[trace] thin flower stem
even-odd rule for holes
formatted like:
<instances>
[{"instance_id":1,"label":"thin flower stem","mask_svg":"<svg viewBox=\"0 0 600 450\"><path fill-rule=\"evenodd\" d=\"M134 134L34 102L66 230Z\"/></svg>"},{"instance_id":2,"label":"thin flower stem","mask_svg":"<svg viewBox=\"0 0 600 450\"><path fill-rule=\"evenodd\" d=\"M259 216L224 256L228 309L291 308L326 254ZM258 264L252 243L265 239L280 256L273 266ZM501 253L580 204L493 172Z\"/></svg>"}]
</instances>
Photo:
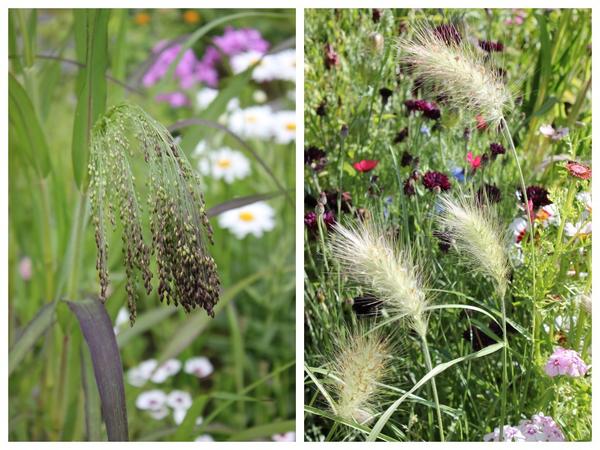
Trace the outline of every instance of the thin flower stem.
<instances>
[{"instance_id":1,"label":"thin flower stem","mask_svg":"<svg viewBox=\"0 0 600 450\"><path fill-rule=\"evenodd\" d=\"M501 290L498 294L500 300L501 306L502 322L501 322L504 345L502 355L502 367L503 365L502 374L501 399L500 431L500 441L503 441L503 430L506 419L507 400L508 390L508 375L507 371L508 361L508 344L506 322L507 324L506 317L505 290Z\"/></svg>"},{"instance_id":2,"label":"thin flower stem","mask_svg":"<svg viewBox=\"0 0 600 450\"><path fill-rule=\"evenodd\" d=\"M434 401L436 406L436 410L438 425L440 435L440 439L443 443L445 441L444 434L444 430L440 406L436 384L434 376L430 379L433 393ZM418 333L420 334L423 350L425 357L425 361L428 372L431 372L433 369L427 341L425 333Z\"/></svg>"}]
</instances>

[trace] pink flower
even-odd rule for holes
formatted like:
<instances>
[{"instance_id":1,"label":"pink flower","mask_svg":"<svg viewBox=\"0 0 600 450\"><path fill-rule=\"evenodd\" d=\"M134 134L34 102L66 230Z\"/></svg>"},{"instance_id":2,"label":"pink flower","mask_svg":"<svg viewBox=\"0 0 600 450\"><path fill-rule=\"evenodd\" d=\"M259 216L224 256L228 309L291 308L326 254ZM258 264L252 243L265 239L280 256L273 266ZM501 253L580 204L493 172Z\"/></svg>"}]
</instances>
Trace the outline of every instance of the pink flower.
<instances>
[{"instance_id":1,"label":"pink flower","mask_svg":"<svg viewBox=\"0 0 600 450\"><path fill-rule=\"evenodd\" d=\"M160 102L169 102L172 107L177 108L187 105L189 103L187 97L184 93L180 92L174 92L172 93L165 93L159 94L154 98Z\"/></svg>"},{"instance_id":2,"label":"pink flower","mask_svg":"<svg viewBox=\"0 0 600 450\"><path fill-rule=\"evenodd\" d=\"M515 427L508 425L503 426L503 442L521 442L526 440L525 437L519 429ZM486 434L483 439L487 441L499 442L499 428L495 428L494 432Z\"/></svg>"},{"instance_id":3,"label":"pink flower","mask_svg":"<svg viewBox=\"0 0 600 450\"><path fill-rule=\"evenodd\" d=\"M24 281L28 281L31 279L32 275L32 260L27 255L20 260L18 269L21 277Z\"/></svg>"},{"instance_id":4,"label":"pink flower","mask_svg":"<svg viewBox=\"0 0 600 450\"><path fill-rule=\"evenodd\" d=\"M372 170L377 166L379 161L375 160L361 160L361 161L354 163L353 166L357 171L362 172L368 172Z\"/></svg>"},{"instance_id":5,"label":"pink flower","mask_svg":"<svg viewBox=\"0 0 600 450\"><path fill-rule=\"evenodd\" d=\"M517 428L510 425L503 426L504 442L510 442L524 441L531 442L565 441L564 433L551 417L545 416L541 412L532 416L530 420L521 420ZM484 441L499 441L499 428L495 428L493 432L487 434L483 437Z\"/></svg>"},{"instance_id":6,"label":"pink flower","mask_svg":"<svg viewBox=\"0 0 600 450\"><path fill-rule=\"evenodd\" d=\"M482 162L482 158L481 155L474 156L472 152L468 151L466 158L467 161L470 165L473 170L475 170L480 167Z\"/></svg>"},{"instance_id":7,"label":"pink flower","mask_svg":"<svg viewBox=\"0 0 600 450\"><path fill-rule=\"evenodd\" d=\"M588 367L577 352L573 350L558 347L550 357L547 362L544 368L545 371L548 376L553 377L560 375L567 375L573 377L577 377L584 376L588 369Z\"/></svg>"}]
</instances>

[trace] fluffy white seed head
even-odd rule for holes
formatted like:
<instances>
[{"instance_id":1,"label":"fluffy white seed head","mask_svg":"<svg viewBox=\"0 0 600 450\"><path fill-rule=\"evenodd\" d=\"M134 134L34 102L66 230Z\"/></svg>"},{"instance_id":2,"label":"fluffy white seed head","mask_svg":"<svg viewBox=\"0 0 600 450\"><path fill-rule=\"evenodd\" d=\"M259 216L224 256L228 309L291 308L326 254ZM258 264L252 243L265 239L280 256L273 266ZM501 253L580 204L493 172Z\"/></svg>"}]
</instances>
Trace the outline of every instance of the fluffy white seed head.
<instances>
[{"instance_id":1,"label":"fluffy white seed head","mask_svg":"<svg viewBox=\"0 0 600 450\"><path fill-rule=\"evenodd\" d=\"M475 271L491 277L495 283L498 294L502 297L506 289L508 272L508 262L505 233L493 211L490 206L483 206L470 199L463 197L457 199L449 196L441 196L440 200L443 213L437 217L441 229L446 232L455 243L458 251L464 255L466 261Z\"/></svg>"},{"instance_id":2,"label":"fluffy white seed head","mask_svg":"<svg viewBox=\"0 0 600 450\"><path fill-rule=\"evenodd\" d=\"M379 406L378 398L381 391L379 383L383 382L389 369L390 355L388 342L381 335L376 332L365 333L360 329L354 332L346 332L337 338L336 352L332 361L332 373L336 378L334 392L335 412L341 417L363 424L370 422L375 415Z\"/></svg>"},{"instance_id":3,"label":"fluffy white seed head","mask_svg":"<svg viewBox=\"0 0 600 450\"><path fill-rule=\"evenodd\" d=\"M336 224L333 231L331 248L334 256L348 275L354 280L380 299L393 316L401 316L407 319L412 327L420 334L424 334L426 330L425 310L428 304L422 273L409 253L398 249L394 239L386 235L381 227L372 223L359 222L351 226Z\"/></svg>"},{"instance_id":4,"label":"fluffy white seed head","mask_svg":"<svg viewBox=\"0 0 600 450\"><path fill-rule=\"evenodd\" d=\"M513 103L511 94L496 71L490 68L483 58L482 52L464 40L459 43L452 40L445 40L428 25L417 25L411 38L400 39L401 61L409 65L414 76L423 81L425 86L431 89L435 95L440 95L448 99L455 107L468 110L475 115L481 115L490 126L497 126L507 110Z\"/></svg>"}]
</instances>

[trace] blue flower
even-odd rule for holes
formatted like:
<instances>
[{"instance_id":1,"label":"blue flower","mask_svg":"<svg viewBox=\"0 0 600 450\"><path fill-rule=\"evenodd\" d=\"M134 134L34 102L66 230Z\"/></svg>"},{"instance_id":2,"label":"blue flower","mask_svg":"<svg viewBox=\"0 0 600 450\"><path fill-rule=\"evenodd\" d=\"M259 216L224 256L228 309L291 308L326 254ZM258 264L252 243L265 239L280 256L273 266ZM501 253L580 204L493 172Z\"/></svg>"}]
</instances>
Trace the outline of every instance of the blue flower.
<instances>
[{"instance_id":1,"label":"blue flower","mask_svg":"<svg viewBox=\"0 0 600 450\"><path fill-rule=\"evenodd\" d=\"M464 182L465 178L464 169L460 167L453 167L451 170L452 176L457 179L460 183Z\"/></svg>"},{"instance_id":2,"label":"blue flower","mask_svg":"<svg viewBox=\"0 0 600 450\"><path fill-rule=\"evenodd\" d=\"M431 135L430 130L426 125L422 125L420 129L420 132L425 135L428 136L430 136Z\"/></svg>"}]
</instances>

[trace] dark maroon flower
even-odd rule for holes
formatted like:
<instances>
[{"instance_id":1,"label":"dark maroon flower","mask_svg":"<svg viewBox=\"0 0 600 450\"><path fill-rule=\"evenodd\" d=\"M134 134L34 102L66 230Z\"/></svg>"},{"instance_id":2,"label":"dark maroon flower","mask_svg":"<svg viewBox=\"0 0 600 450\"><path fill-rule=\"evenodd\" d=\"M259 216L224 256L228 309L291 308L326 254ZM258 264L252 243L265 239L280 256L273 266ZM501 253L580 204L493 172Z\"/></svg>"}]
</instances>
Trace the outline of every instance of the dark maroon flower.
<instances>
[{"instance_id":1,"label":"dark maroon flower","mask_svg":"<svg viewBox=\"0 0 600 450\"><path fill-rule=\"evenodd\" d=\"M409 177L404 183L403 189L406 196L412 196L416 193L414 185L414 181L413 179Z\"/></svg>"},{"instance_id":2,"label":"dark maroon flower","mask_svg":"<svg viewBox=\"0 0 600 450\"><path fill-rule=\"evenodd\" d=\"M419 111L423 113L424 116L430 119L435 120L440 119L441 113L436 103L423 100L406 100L404 103L409 112Z\"/></svg>"},{"instance_id":3,"label":"dark maroon flower","mask_svg":"<svg viewBox=\"0 0 600 450\"><path fill-rule=\"evenodd\" d=\"M582 179L586 180L591 178L592 174L592 169L589 167L580 163L573 161L568 161L566 167L569 173L573 176Z\"/></svg>"},{"instance_id":4,"label":"dark maroon flower","mask_svg":"<svg viewBox=\"0 0 600 450\"><path fill-rule=\"evenodd\" d=\"M496 203L500 202L501 198L501 191L497 186L485 183L476 193L476 199L479 204Z\"/></svg>"},{"instance_id":5,"label":"dark maroon flower","mask_svg":"<svg viewBox=\"0 0 600 450\"><path fill-rule=\"evenodd\" d=\"M375 160L361 160L361 161L354 163L353 166L356 170L362 173L369 172L375 168L378 164L379 161Z\"/></svg>"},{"instance_id":6,"label":"dark maroon flower","mask_svg":"<svg viewBox=\"0 0 600 450\"><path fill-rule=\"evenodd\" d=\"M393 93L393 91L385 87L384 87L379 90L383 105L385 106L388 102L389 99Z\"/></svg>"},{"instance_id":7,"label":"dark maroon flower","mask_svg":"<svg viewBox=\"0 0 600 450\"><path fill-rule=\"evenodd\" d=\"M378 313L383 301L372 295L368 294L364 296L357 297L353 298L352 309L356 315L370 315Z\"/></svg>"},{"instance_id":8,"label":"dark maroon flower","mask_svg":"<svg viewBox=\"0 0 600 450\"><path fill-rule=\"evenodd\" d=\"M408 136L408 128L406 127L397 133L394 139L394 143L400 143L404 141Z\"/></svg>"},{"instance_id":9,"label":"dark maroon flower","mask_svg":"<svg viewBox=\"0 0 600 450\"><path fill-rule=\"evenodd\" d=\"M411 154L406 151L404 151L401 158L401 162L400 163L401 167L406 167L411 165L414 159L414 158Z\"/></svg>"},{"instance_id":10,"label":"dark maroon flower","mask_svg":"<svg viewBox=\"0 0 600 450\"><path fill-rule=\"evenodd\" d=\"M466 127L463 132L463 139L468 142L469 140L470 142L471 134L471 129L467 127Z\"/></svg>"},{"instance_id":11,"label":"dark maroon flower","mask_svg":"<svg viewBox=\"0 0 600 450\"><path fill-rule=\"evenodd\" d=\"M374 23L378 23L382 17L383 11L382 9L378 9L374 8L372 11L372 20Z\"/></svg>"},{"instance_id":12,"label":"dark maroon flower","mask_svg":"<svg viewBox=\"0 0 600 450\"><path fill-rule=\"evenodd\" d=\"M331 44L326 44L325 47L325 65L327 69L330 69L334 67L339 66L340 62L340 60L339 56L334 50Z\"/></svg>"},{"instance_id":13,"label":"dark maroon flower","mask_svg":"<svg viewBox=\"0 0 600 450\"><path fill-rule=\"evenodd\" d=\"M544 187L540 186L533 185L526 188L526 192L528 200L530 201L534 210L540 207L545 206L550 204L551 202L548 197L548 191Z\"/></svg>"},{"instance_id":14,"label":"dark maroon flower","mask_svg":"<svg viewBox=\"0 0 600 450\"><path fill-rule=\"evenodd\" d=\"M305 213L304 219L304 223L307 228L311 230L312 230L316 229L317 225L317 216L315 212L311 211Z\"/></svg>"},{"instance_id":15,"label":"dark maroon flower","mask_svg":"<svg viewBox=\"0 0 600 450\"><path fill-rule=\"evenodd\" d=\"M491 143L489 148L492 156L492 159L494 159L499 155L505 154L506 150L501 144L497 143Z\"/></svg>"},{"instance_id":16,"label":"dark maroon flower","mask_svg":"<svg viewBox=\"0 0 600 450\"><path fill-rule=\"evenodd\" d=\"M334 225L336 221L334 212L331 210L327 210L323 215L323 220L328 229L329 229Z\"/></svg>"},{"instance_id":17,"label":"dark maroon flower","mask_svg":"<svg viewBox=\"0 0 600 450\"><path fill-rule=\"evenodd\" d=\"M349 132L349 128L347 124L343 124L340 129L340 137L344 138L344 139L348 136Z\"/></svg>"},{"instance_id":18,"label":"dark maroon flower","mask_svg":"<svg viewBox=\"0 0 600 450\"><path fill-rule=\"evenodd\" d=\"M492 52L501 52L504 50L504 46L502 42L498 41L497 42L484 40L479 40L479 47L483 49L485 51L489 53Z\"/></svg>"},{"instance_id":19,"label":"dark maroon flower","mask_svg":"<svg viewBox=\"0 0 600 450\"><path fill-rule=\"evenodd\" d=\"M439 248L443 253L447 253L449 250L451 246L452 240L448 232L438 230L434 230L432 235L438 239L438 244Z\"/></svg>"},{"instance_id":20,"label":"dark maroon flower","mask_svg":"<svg viewBox=\"0 0 600 450\"><path fill-rule=\"evenodd\" d=\"M305 149L304 156L304 160L305 164L309 166L317 172L321 172L327 163L327 159L325 151L314 146L311 146Z\"/></svg>"},{"instance_id":21,"label":"dark maroon flower","mask_svg":"<svg viewBox=\"0 0 600 450\"><path fill-rule=\"evenodd\" d=\"M436 37L444 42L448 45L452 45L453 44L458 45L462 41L462 37L458 29L455 25L451 24L442 24L434 28L434 33Z\"/></svg>"},{"instance_id":22,"label":"dark maroon flower","mask_svg":"<svg viewBox=\"0 0 600 450\"><path fill-rule=\"evenodd\" d=\"M322 117L326 115L326 102L324 99L318 106L315 111L318 116Z\"/></svg>"},{"instance_id":23,"label":"dark maroon flower","mask_svg":"<svg viewBox=\"0 0 600 450\"><path fill-rule=\"evenodd\" d=\"M417 102L419 100L415 100L407 99L409 100L405 100L404 104L407 109L409 113L414 111L418 111Z\"/></svg>"},{"instance_id":24,"label":"dark maroon flower","mask_svg":"<svg viewBox=\"0 0 600 450\"><path fill-rule=\"evenodd\" d=\"M334 190L326 191L325 193L327 200L327 204L332 208L337 209L338 194L340 197L341 202L340 205L340 210L344 212L350 212L352 204L352 198L350 192L342 192L338 189Z\"/></svg>"},{"instance_id":25,"label":"dark maroon flower","mask_svg":"<svg viewBox=\"0 0 600 450\"><path fill-rule=\"evenodd\" d=\"M433 171L429 171L424 174L422 178L422 182L425 187L431 191L446 191L450 189L451 185L448 176L440 172Z\"/></svg>"}]
</instances>

